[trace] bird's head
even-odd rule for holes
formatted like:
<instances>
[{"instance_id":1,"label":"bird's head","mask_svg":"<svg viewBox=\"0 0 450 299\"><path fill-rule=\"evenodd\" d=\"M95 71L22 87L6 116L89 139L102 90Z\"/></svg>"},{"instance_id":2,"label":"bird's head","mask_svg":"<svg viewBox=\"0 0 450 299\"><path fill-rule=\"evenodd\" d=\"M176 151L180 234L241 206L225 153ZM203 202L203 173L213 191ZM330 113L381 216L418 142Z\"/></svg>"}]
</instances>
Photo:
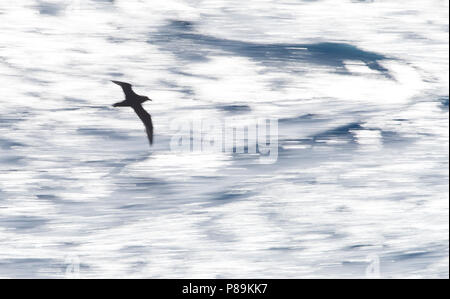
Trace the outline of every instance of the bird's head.
<instances>
[{"instance_id":1,"label":"bird's head","mask_svg":"<svg viewBox=\"0 0 450 299\"><path fill-rule=\"evenodd\" d=\"M152 99L151 99L146 96L144 97L145 101L152 101Z\"/></svg>"}]
</instances>

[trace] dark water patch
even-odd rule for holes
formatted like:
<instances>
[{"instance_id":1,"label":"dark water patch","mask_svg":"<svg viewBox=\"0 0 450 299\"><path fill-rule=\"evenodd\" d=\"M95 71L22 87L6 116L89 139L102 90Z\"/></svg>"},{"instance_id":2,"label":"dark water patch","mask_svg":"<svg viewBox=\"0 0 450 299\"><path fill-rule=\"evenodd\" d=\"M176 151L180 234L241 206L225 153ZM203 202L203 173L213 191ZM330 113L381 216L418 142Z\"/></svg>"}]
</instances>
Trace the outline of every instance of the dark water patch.
<instances>
[{"instance_id":1,"label":"dark water patch","mask_svg":"<svg viewBox=\"0 0 450 299\"><path fill-rule=\"evenodd\" d=\"M323 140L339 139L340 140L344 139L349 142L354 143L356 143L356 140L354 134L350 131L355 130L361 130L362 128L360 123L355 122L332 129L326 131L316 135L312 136L313 141L316 142L320 142Z\"/></svg>"},{"instance_id":2,"label":"dark water patch","mask_svg":"<svg viewBox=\"0 0 450 299\"><path fill-rule=\"evenodd\" d=\"M0 158L0 164L2 164L7 165L5 164L14 165L15 167L20 166L24 166L26 157L22 156L10 155L2 155Z\"/></svg>"},{"instance_id":3,"label":"dark water patch","mask_svg":"<svg viewBox=\"0 0 450 299\"><path fill-rule=\"evenodd\" d=\"M348 246L343 249L344 251L353 250L357 250L361 249L364 250L371 247L376 246L378 245L366 244L358 244L354 245Z\"/></svg>"},{"instance_id":4,"label":"dark water patch","mask_svg":"<svg viewBox=\"0 0 450 299\"><path fill-rule=\"evenodd\" d=\"M149 263L148 261L140 260L141 261L136 261L131 263L128 270L128 273L133 274L134 274L137 272L145 270L148 267Z\"/></svg>"},{"instance_id":5,"label":"dark water patch","mask_svg":"<svg viewBox=\"0 0 450 299\"><path fill-rule=\"evenodd\" d=\"M23 76L24 79L34 84L36 84L42 86L48 86L52 84L52 81L43 79L41 75L35 75L35 73L41 74L42 73L46 73L49 71L44 69L38 68L24 68L26 69L17 68L18 70L22 72Z\"/></svg>"},{"instance_id":6,"label":"dark water patch","mask_svg":"<svg viewBox=\"0 0 450 299\"><path fill-rule=\"evenodd\" d=\"M211 193L207 196L212 200L225 201L240 199L250 196L248 192L239 193L229 192L214 192L216 193Z\"/></svg>"},{"instance_id":7,"label":"dark water patch","mask_svg":"<svg viewBox=\"0 0 450 299\"><path fill-rule=\"evenodd\" d=\"M125 205L118 207L118 209L135 210L145 210L145 208L149 205L141 204L127 204L129 205Z\"/></svg>"},{"instance_id":8,"label":"dark water patch","mask_svg":"<svg viewBox=\"0 0 450 299\"><path fill-rule=\"evenodd\" d=\"M381 268L381 272L389 272L396 269L401 269L403 273L413 272L418 269L425 269L433 265L436 265L436 261L448 258L448 243L443 245L433 243L429 243L419 247L408 249L410 250L388 252L381 261L388 260L391 262L384 264ZM448 265L447 270L443 273L436 273L437 275L445 277L448 279Z\"/></svg>"},{"instance_id":9,"label":"dark water patch","mask_svg":"<svg viewBox=\"0 0 450 299\"><path fill-rule=\"evenodd\" d=\"M94 128L90 128L86 127L87 128L81 128L77 129L77 132L83 135L97 136L101 136L109 138L118 139L129 139L129 138L126 134L121 134L113 130L103 129Z\"/></svg>"},{"instance_id":10,"label":"dark water patch","mask_svg":"<svg viewBox=\"0 0 450 299\"><path fill-rule=\"evenodd\" d=\"M54 201L55 200L59 198L54 195L48 194L37 194L39 195L35 195L39 198L37 199L50 200Z\"/></svg>"},{"instance_id":11,"label":"dark water patch","mask_svg":"<svg viewBox=\"0 0 450 299\"><path fill-rule=\"evenodd\" d=\"M40 171L40 176L38 176L42 179L53 180L58 181L62 181L68 183L73 182L71 181L76 181L77 179L72 178L68 176L56 175L51 174L51 172L44 171ZM51 188L47 187L41 187L45 189L42 190L52 190Z\"/></svg>"},{"instance_id":12,"label":"dark water patch","mask_svg":"<svg viewBox=\"0 0 450 299\"><path fill-rule=\"evenodd\" d=\"M170 72L174 74L179 75L190 77L205 79L210 80L218 80L218 78L216 77L204 75L194 74L179 70L180 69L174 68L169 68Z\"/></svg>"},{"instance_id":13,"label":"dark water patch","mask_svg":"<svg viewBox=\"0 0 450 299\"><path fill-rule=\"evenodd\" d=\"M79 246L82 244L79 242L69 241L65 241L60 243L57 245L61 248L67 249L67 247L72 247Z\"/></svg>"},{"instance_id":14,"label":"dark water patch","mask_svg":"<svg viewBox=\"0 0 450 299\"><path fill-rule=\"evenodd\" d=\"M10 139L0 138L0 148L5 149L12 149L15 147L25 147L26 145L22 143L11 140Z\"/></svg>"},{"instance_id":15,"label":"dark water patch","mask_svg":"<svg viewBox=\"0 0 450 299\"><path fill-rule=\"evenodd\" d=\"M267 248L266 250L273 251L289 251L298 250L297 248L289 247L269 247L271 248Z\"/></svg>"},{"instance_id":16,"label":"dark water patch","mask_svg":"<svg viewBox=\"0 0 450 299\"><path fill-rule=\"evenodd\" d=\"M130 246L125 246L120 249L121 252L132 253L136 253L140 254L146 250L149 249L145 246L134 245Z\"/></svg>"},{"instance_id":17,"label":"dark water patch","mask_svg":"<svg viewBox=\"0 0 450 299\"><path fill-rule=\"evenodd\" d=\"M400 144L413 142L416 138L402 136L402 135L394 131L386 131L382 130L381 133L383 144L383 146L397 146Z\"/></svg>"},{"instance_id":18,"label":"dark water patch","mask_svg":"<svg viewBox=\"0 0 450 299\"><path fill-rule=\"evenodd\" d=\"M66 209L70 206L79 208L80 206L84 204L85 203L76 200L62 199L61 197L51 194L45 193L41 193L43 194L37 194L36 197L40 200L45 200L50 202L54 204L58 204L62 206L62 208ZM61 191L60 188L52 188L46 187L42 188L42 186L39 191L42 192L42 191L47 192L53 191L56 192Z\"/></svg>"},{"instance_id":19,"label":"dark water patch","mask_svg":"<svg viewBox=\"0 0 450 299\"><path fill-rule=\"evenodd\" d=\"M0 277L16 278L27 279L31 277L52 277L55 275L64 273L63 271L54 269L53 266L59 262L55 259L45 258L8 258L4 259L0 259Z\"/></svg>"},{"instance_id":20,"label":"dark water patch","mask_svg":"<svg viewBox=\"0 0 450 299\"><path fill-rule=\"evenodd\" d=\"M28 111L14 111L13 113L5 114L0 114L0 127L10 127L15 124L19 122L24 121L30 118L33 114Z\"/></svg>"},{"instance_id":21,"label":"dark water patch","mask_svg":"<svg viewBox=\"0 0 450 299\"><path fill-rule=\"evenodd\" d=\"M23 118L17 117L0 117L0 127L10 127L16 123L24 120Z\"/></svg>"},{"instance_id":22,"label":"dark water patch","mask_svg":"<svg viewBox=\"0 0 450 299\"><path fill-rule=\"evenodd\" d=\"M52 109L48 110L52 112L67 111L76 111L81 109L78 107L69 107L68 108L64 108Z\"/></svg>"},{"instance_id":23,"label":"dark water patch","mask_svg":"<svg viewBox=\"0 0 450 299\"><path fill-rule=\"evenodd\" d=\"M342 272L343 274L344 272L347 277L362 277L365 275L367 267L370 265L369 261L354 261L344 260L341 264L341 266L334 270L341 274L336 277L342 277Z\"/></svg>"},{"instance_id":24,"label":"dark water patch","mask_svg":"<svg viewBox=\"0 0 450 299\"><path fill-rule=\"evenodd\" d=\"M190 22L174 20L170 22L166 25L161 27L157 33L150 36L149 43L160 45L162 50L169 51L175 55L180 59L191 62L207 61L209 56L216 55L229 55L246 57L265 64L281 67L288 63L297 62L310 63L334 68L342 72L349 73L345 66L345 61L350 60L355 60L362 61L366 66L383 74L388 77L391 77L387 69L381 66L379 62L388 59L386 56L373 52L363 50L353 45L345 43L325 42L308 44L268 43L258 43L219 38L194 32L194 23Z\"/></svg>"},{"instance_id":25,"label":"dark water patch","mask_svg":"<svg viewBox=\"0 0 450 299\"><path fill-rule=\"evenodd\" d=\"M83 107L86 108L99 110L108 111L113 111L114 109L111 105L99 106L90 105Z\"/></svg>"},{"instance_id":26,"label":"dark water patch","mask_svg":"<svg viewBox=\"0 0 450 299\"><path fill-rule=\"evenodd\" d=\"M431 255L431 252L427 251L416 251L418 252L401 253L393 254L392 258L396 261L400 261L412 259L423 258Z\"/></svg>"},{"instance_id":27,"label":"dark water patch","mask_svg":"<svg viewBox=\"0 0 450 299\"><path fill-rule=\"evenodd\" d=\"M127 165L133 163L141 162L146 160L149 156L149 154L147 153L132 153L134 154L133 157L129 157L122 159L121 159L117 162L121 165ZM136 178L137 181L140 178Z\"/></svg>"},{"instance_id":28,"label":"dark water patch","mask_svg":"<svg viewBox=\"0 0 450 299\"><path fill-rule=\"evenodd\" d=\"M106 74L109 75L113 77L122 77L124 74L120 72L110 72Z\"/></svg>"},{"instance_id":29,"label":"dark water patch","mask_svg":"<svg viewBox=\"0 0 450 299\"><path fill-rule=\"evenodd\" d=\"M157 178L147 178L137 177L127 175L118 177L116 183L117 188L114 193L116 198L127 198L130 193L138 194L136 193L142 194L146 196L155 195L157 196L162 195L177 194L177 190L173 190L171 186L168 182L163 179ZM118 166L115 172L120 172L120 169L124 166Z\"/></svg>"},{"instance_id":30,"label":"dark water patch","mask_svg":"<svg viewBox=\"0 0 450 299\"><path fill-rule=\"evenodd\" d=\"M194 96L195 94L194 90L192 87L188 86L181 86L170 81L166 80L159 80L159 84L163 86L165 86L171 89L182 93L189 96Z\"/></svg>"},{"instance_id":31,"label":"dark water patch","mask_svg":"<svg viewBox=\"0 0 450 299\"><path fill-rule=\"evenodd\" d=\"M251 112L251 110L250 106L246 105L239 105L235 104L237 105L226 105L218 106L217 108L224 111L234 114L247 113Z\"/></svg>"},{"instance_id":32,"label":"dark water patch","mask_svg":"<svg viewBox=\"0 0 450 299\"><path fill-rule=\"evenodd\" d=\"M37 98L41 98L41 94L37 92L25 92L25 95Z\"/></svg>"},{"instance_id":33,"label":"dark water patch","mask_svg":"<svg viewBox=\"0 0 450 299\"><path fill-rule=\"evenodd\" d=\"M345 125L332 129L329 130L317 136L325 135L328 136L332 136L347 135L350 131L351 130L361 130L362 128L360 124L361 123L351 123L346 125Z\"/></svg>"},{"instance_id":34,"label":"dark water patch","mask_svg":"<svg viewBox=\"0 0 450 299\"><path fill-rule=\"evenodd\" d=\"M448 188L448 175L440 174L422 174L418 176L418 179L422 185L434 186L435 188L438 186L447 186ZM418 200L417 204L422 204L423 202ZM447 158L448 160L448 155Z\"/></svg>"},{"instance_id":35,"label":"dark water patch","mask_svg":"<svg viewBox=\"0 0 450 299\"><path fill-rule=\"evenodd\" d=\"M156 186L167 185L167 182L159 179L155 179L153 180L142 182L136 182L135 185L136 187L143 188L153 187Z\"/></svg>"},{"instance_id":36,"label":"dark water patch","mask_svg":"<svg viewBox=\"0 0 450 299\"><path fill-rule=\"evenodd\" d=\"M192 31L194 30L194 26L195 24L193 22L180 20L172 20L169 25L171 28L176 30L183 31Z\"/></svg>"},{"instance_id":37,"label":"dark water patch","mask_svg":"<svg viewBox=\"0 0 450 299\"><path fill-rule=\"evenodd\" d=\"M355 142L348 141L348 139L340 138L334 138L334 140L343 141L340 143L327 143L327 140L320 140L301 143L299 145L311 145L309 146L305 146L301 148L289 147L279 149L277 163L282 167L291 168L300 165L311 168L315 167L319 167L322 162L331 158L335 161L351 161L354 154L354 150L358 149L358 144ZM306 183L310 185L319 184L315 177L301 177L295 181L298 183Z\"/></svg>"},{"instance_id":38,"label":"dark water patch","mask_svg":"<svg viewBox=\"0 0 450 299\"><path fill-rule=\"evenodd\" d=\"M47 224L48 220L44 218L32 216L25 216L21 215L23 216L17 216L1 217L0 220L0 226L8 229L21 230L31 230L37 228L39 228Z\"/></svg>"},{"instance_id":39,"label":"dark water patch","mask_svg":"<svg viewBox=\"0 0 450 299\"><path fill-rule=\"evenodd\" d=\"M40 14L45 15L56 16L60 15L63 10L64 12L65 6L63 3L57 3L41 1L37 4L36 8L39 12Z\"/></svg>"},{"instance_id":40,"label":"dark water patch","mask_svg":"<svg viewBox=\"0 0 450 299\"><path fill-rule=\"evenodd\" d=\"M440 105L440 107L444 110L449 110L449 98L448 96L446 97L442 97L439 99Z\"/></svg>"},{"instance_id":41,"label":"dark water patch","mask_svg":"<svg viewBox=\"0 0 450 299\"><path fill-rule=\"evenodd\" d=\"M285 79L280 79L276 78L278 79L273 79L269 81L269 85L271 90L276 91L276 90L280 90L290 85L290 81Z\"/></svg>"},{"instance_id":42,"label":"dark water patch","mask_svg":"<svg viewBox=\"0 0 450 299\"><path fill-rule=\"evenodd\" d=\"M387 72L387 69L383 68L378 62L382 60L386 59L386 57L382 55L372 52L362 50L355 46L349 44L339 43L334 43L326 42L324 43L320 43L308 45L305 45L309 52L313 53L311 57L313 59L319 64L324 63L327 65L338 67L344 67L344 60L359 60L365 63L370 69L375 70L381 72Z\"/></svg>"},{"instance_id":43,"label":"dark water patch","mask_svg":"<svg viewBox=\"0 0 450 299\"><path fill-rule=\"evenodd\" d=\"M86 49L77 48L73 48L71 49L70 50L70 51L83 54L89 54L89 51L85 50Z\"/></svg>"},{"instance_id":44,"label":"dark water patch","mask_svg":"<svg viewBox=\"0 0 450 299\"><path fill-rule=\"evenodd\" d=\"M71 97L64 97L64 100L70 103L82 104L86 104L89 102L83 99Z\"/></svg>"},{"instance_id":45,"label":"dark water patch","mask_svg":"<svg viewBox=\"0 0 450 299\"><path fill-rule=\"evenodd\" d=\"M421 35L417 33L412 32L402 33L404 41L405 40L419 40L423 41L428 40L430 39L425 36Z\"/></svg>"},{"instance_id":46,"label":"dark water patch","mask_svg":"<svg viewBox=\"0 0 450 299\"><path fill-rule=\"evenodd\" d=\"M83 161L84 163L91 164L95 164L99 166L101 166L105 165L115 167L113 166L122 165L116 162L111 162L110 160L106 159L97 159L95 160L87 160Z\"/></svg>"},{"instance_id":47,"label":"dark water patch","mask_svg":"<svg viewBox=\"0 0 450 299\"><path fill-rule=\"evenodd\" d=\"M109 42L116 44L126 43L127 42L132 41L132 39L130 38L123 38L119 37L109 36L105 39Z\"/></svg>"},{"instance_id":48,"label":"dark water patch","mask_svg":"<svg viewBox=\"0 0 450 299\"><path fill-rule=\"evenodd\" d=\"M283 123L289 124L293 124L300 123L309 122L315 118L317 116L313 114L305 114L296 117L284 118L279 119L278 122L281 124L285 124Z\"/></svg>"},{"instance_id":49,"label":"dark water patch","mask_svg":"<svg viewBox=\"0 0 450 299\"><path fill-rule=\"evenodd\" d=\"M405 9L401 10L397 10L390 12L387 13L387 15L400 16L410 16L412 17L418 15L419 11L418 10L408 9Z\"/></svg>"},{"instance_id":50,"label":"dark water patch","mask_svg":"<svg viewBox=\"0 0 450 299\"><path fill-rule=\"evenodd\" d=\"M314 141L312 138L283 138L279 140L279 143L285 145L294 144L313 145Z\"/></svg>"},{"instance_id":51,"label":"dark water patch","mask_svg":"<svg viewBox=\"0 0 450 299\"><path fill-rule=\"evenodd\" d=\"M219 176L216 176L212 175L208 176L200 175L191 175L190 177L194 179L198 179L202 181L205 180L211 180L216 181L214 180L219 180L223 177Z\"/></svg>"}]
</instances>

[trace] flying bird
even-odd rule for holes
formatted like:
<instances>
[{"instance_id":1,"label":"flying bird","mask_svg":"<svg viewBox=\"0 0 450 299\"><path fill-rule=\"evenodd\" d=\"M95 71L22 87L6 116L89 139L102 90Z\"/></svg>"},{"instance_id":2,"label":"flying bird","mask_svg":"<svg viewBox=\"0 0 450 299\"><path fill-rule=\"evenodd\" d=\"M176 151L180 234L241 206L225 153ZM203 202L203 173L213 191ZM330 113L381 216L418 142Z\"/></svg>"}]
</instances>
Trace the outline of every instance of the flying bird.
<instances>
[{"instance_id":1,"label":"flying bird","mask_svg":"<svg viewBox=\"0 0 450 299\"><path fill-rule=\"evenodd\" d=\"M112 82L122 87L122 89L125 95L125 99L124 101L113 104L113 107L131 107L142 121L146 129L147 134L150 145L152 145L153 141L153 126L151 117L149 113L142 107L142 103L146 101L152 101L150 98L136 94L132 89L132 85L126 82L114 81L112 79Z\"/></svg>"}]
</instances>

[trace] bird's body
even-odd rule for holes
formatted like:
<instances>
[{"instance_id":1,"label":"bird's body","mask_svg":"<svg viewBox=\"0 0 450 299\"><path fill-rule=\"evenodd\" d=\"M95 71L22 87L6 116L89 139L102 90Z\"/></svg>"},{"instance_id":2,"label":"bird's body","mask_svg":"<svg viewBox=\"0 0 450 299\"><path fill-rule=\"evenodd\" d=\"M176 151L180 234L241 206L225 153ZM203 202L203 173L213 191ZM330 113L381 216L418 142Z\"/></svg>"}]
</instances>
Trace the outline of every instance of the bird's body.
<instances>
[{"instance_id":1,"label":"bird's body","mask_svg":"<svg viewBox=\"0 0 450 299\"><path fill-rule=\"evenodd\" d=\"M132 85L128 83L117 81L111 81L114 83L122 87L123 91L125 95L125 99L124 101L113 104L114 107L131 107L135 112L144 124L148 137L150 145L152 145L153 141L153 126L151 117L149 113L145 111L141 104L148 100L152 101L148 97L139 95L135 93L132 89Z\"/></svg>"}]
</instances>

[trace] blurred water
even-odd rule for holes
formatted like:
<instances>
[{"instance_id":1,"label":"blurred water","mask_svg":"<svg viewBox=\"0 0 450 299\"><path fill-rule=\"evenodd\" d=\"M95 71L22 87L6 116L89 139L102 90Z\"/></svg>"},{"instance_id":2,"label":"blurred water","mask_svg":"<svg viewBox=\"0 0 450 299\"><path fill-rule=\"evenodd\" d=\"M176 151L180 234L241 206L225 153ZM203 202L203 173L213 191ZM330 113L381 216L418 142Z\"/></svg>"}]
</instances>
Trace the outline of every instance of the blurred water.
<instances>
[{"instance_id":1,"label":"blurred water","mask_svg":"<svg viewBox=\"0 0 450 299\"><path fill-rule=\"evenodd\" d=\"M448 169L448 90L449 66L448 1L301 1L287 0L235 1L167 0L163 1L97 0L24 0L0 4L0 77L2 81L0 115L0 277L66 277L76 270L79 277L215 278L250 278L365 277L379 260L380 277L448 277L449 254ZM254 156L224 153L175 153L170 151L171 121L181 116L199 119L203 117L234 118L238 122L262 117L279 119L279 152L276 164L259 164ZM154 99L144 107L151 112L155 126L155 145L149 149L142 124L131 109L117 109L110 106L124 96L111 79L133 82L136 92Z\"/></svg>"}]
</instances>

